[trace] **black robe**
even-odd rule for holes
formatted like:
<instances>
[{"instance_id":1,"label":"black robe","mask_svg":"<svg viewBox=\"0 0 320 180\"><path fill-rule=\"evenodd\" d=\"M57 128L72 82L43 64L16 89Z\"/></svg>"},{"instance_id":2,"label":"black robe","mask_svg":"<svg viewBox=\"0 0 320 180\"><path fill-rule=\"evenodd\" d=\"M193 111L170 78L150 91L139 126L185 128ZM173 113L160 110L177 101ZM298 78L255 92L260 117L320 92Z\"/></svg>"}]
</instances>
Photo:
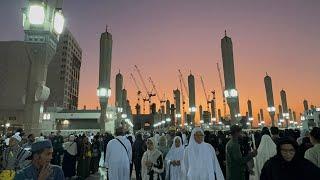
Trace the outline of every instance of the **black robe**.
<instances>
[{"instance_id":1,"label":"black robe","mask_svg":"<svg viewBox=\"0 0 320 180\"><path fill-rule=\"evenodd\" d=\"M266 162L261 172L260 179L261 180L319 180L320 178L320 168L319 168L312 163L307 160L303 158L297 158L295 157L292 161L288 162L283 159L280 155L276 155Z\"/></svg>"}]
</instances>

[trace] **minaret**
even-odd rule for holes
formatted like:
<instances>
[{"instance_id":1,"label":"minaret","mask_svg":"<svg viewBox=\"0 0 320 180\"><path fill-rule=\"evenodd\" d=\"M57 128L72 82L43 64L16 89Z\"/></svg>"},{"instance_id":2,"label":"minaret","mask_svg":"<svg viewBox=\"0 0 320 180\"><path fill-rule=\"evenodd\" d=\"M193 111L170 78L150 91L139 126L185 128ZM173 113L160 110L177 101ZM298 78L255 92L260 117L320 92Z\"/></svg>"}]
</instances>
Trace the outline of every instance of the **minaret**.
<instances>
[{"instance_id":1,"label":"minaret","mask_svg":"<svg viewBox=\"0 0 320 180\"><path fill-rule=\"evenodd\" d=\"M260 109L260 119L262 124L265 124L264 116L263 111L263 109Z\"/></svg>"},{"instance_id":2,"label":"minaret","mask_svg":"<svg viewBox=\"0 0 320 180\"><path fill-rule=\"evenodd\" d=\"M127 115L127 91L124 87L124 89L122 89L122 109L123 109L122 113L124 116L122 117L127 117L128 113Z\"/></svg>"},{"instance_id":3,"label":"minaret","mask_svg":"<svg viewBox=\"0 0 320 180\"><path fill-rule=\"evenodd\" d=\"M106 116L106 112L107 108L108 100L111 95L110 81L111 65L112 45L112 36L108 31L107 26L105 32L101 34L100 41L100 52L99 73L99 85L97 90L97 94L99 98L101 110L100 119L99 118L100 128L103 133L105 129Z\"/></svg>"},{"instance_id":4,"label":"minaret","mask_svg":"<svg viewBox=\"0 0 320 180\"><path fill-rule=\"evenodd\" d=\"M248 119L249 121L253 121L253 117L252 106L251 100L249 100L247 101L248 111Z\"/></svg>"},{"instance_id":5,"label":"minaret","mask_svg":"<svg viewBox=\"0 0 320 180\"><path fill-rule=\"evenodd\" d=\"M286 128L288 128L289 124L288 120L289 118L289 113L287 103L286 92L283 90L282 89L280 93L282 105L283 115L284 120L285 118L286 124Z\"/></svg>"},{"instance_id":6,"label":"minaret","mask_svg":"<svg viewBox=\"0 0 320 180\"><path fill-rule=\"evenodd\" d=\"M174 99L175 109L176 113L175 111L176 114L175 114L177 122L177 125L180 125L181 123L181 108L180 103L181 105L180 98L180 90L178 89L174 90L173 89Z\"/></svg>"},{"instance_id":7,"label":"minaret","mask_svg":"<svg viewBox=\"0 0 320 180\"><path fill-rule=\"evenodd\" d=\"M194 77L190 72L190 75L188 77L188 81L189 97L189 110L191 118L191 122L195 125L199 125L199 122L195 122L196 105L195 102L195 82Z\"/></svg>"},{"instance_id":8,"label":"minaret","mask_svg":"<svg viewBox=\"0 0 320 180\"><path fill-rule=\"evenodd\" d=\"M212 91L213 97L211 101L210 100L211 110L211 114L212 120L211 118L211 123L213 123L217 122L216 111L216 104L215 91Z\"/></svg>"},{"instance_id":9,"label":"minaret","mask_svg":"<svg viewBox=\"0 0 320 180\"><path fill-rule=\"evenodd\" d=\"M168 117L170 116L170 101L168 100L166 100L166 110L165 108L166 113L165 111L166 117Z\"/></svg>"},{"instance_id":10,"label":"minaret","mask_svg":"<svg viewBox=\"0 0 320 180\"><path fill-rule=\"evenodd\" d=\"M226 35L226 30L225 32L225 36L221 40L221 46L223 65L224 72L225 88L224 95L227 99L227 102L229 107L231 119L231 124L235 124L237 122L236 118L239 113L240 113L239 108L238 92L236 88L235 77L234 65L233 52L233 47L231 38Z\"/></svg>"},{"instance_id":11,"label":"minaret","mask_svg":"<svg viewBox=\"0 0 320 180\"><path fill-rule=\"evenodd\" d=\"M275 114L274 99L273 95L272 80L270 76L269 77L267 73L266 74L266 75L264 79L265 88L267 101L268 107L267 109L271 118L272 126L275 126L274 120Z\"/></svg>"},{"instance_id":12,"label":"minaret","mask_svg":"<svg viewBox=\"0 0 320 180\"><path fill-rule=\"evenodd\" d=\"M307 112L309 108L308 103L307 99L306 101L305 99L303 102L304 107L304 111Z\"/></svg>"},{"instance_id":13,"label":"minaret","mask_svg":"<svg viewBox=\"0 0 320 180\"><path fill-rule=\"evenodd\" d=\"M202 108L202 105L199 105L199 119L200 119L200 121L202 120L203 121L204 119L203 119L203 108ZM201 122L200 122L201 123Z\"/></svg>"},{"instance_id":14,"label":"minaret","mask_svg":"<svg viewBox=\"0 0 320 180\"><path fill-rule=\"evenodd\" d=\"M123 81L123 77L119 69L119 73L116 76L116 90L115 94L116 98L115 101L115 105L116 107L120 107L121 109L122 105L122 97Z\"/></svg>"}]
</instances>

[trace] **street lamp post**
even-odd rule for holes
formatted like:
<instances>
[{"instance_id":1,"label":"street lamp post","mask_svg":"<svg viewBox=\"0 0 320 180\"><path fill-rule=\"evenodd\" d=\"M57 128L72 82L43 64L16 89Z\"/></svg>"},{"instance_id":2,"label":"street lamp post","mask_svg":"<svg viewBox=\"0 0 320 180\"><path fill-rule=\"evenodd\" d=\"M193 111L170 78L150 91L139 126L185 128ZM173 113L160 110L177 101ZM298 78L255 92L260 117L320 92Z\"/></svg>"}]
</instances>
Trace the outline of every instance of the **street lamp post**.
<instances>
[{"instance_id":1,"label":"street lamp post","mask_svg":"<svg viewBox=\"0 0 320 180\"><path fill-rule=\"evenodd\" d=\"M26 7L22 9L23 15L23 26L25 34L24 40L29 62L29 69L27 86L26 91L24 128L27 133L32 133L39 135L41 130L40 123L43 111L43 104L48 98L51 90L45 85L46 83L47 71L48 65L54 56L56 51L59 38L59 36L62 32L64 27L64 17L61 9L62 1L57 0L48 2L41 0L28 0Z\"/></svg>"}]
</instances>

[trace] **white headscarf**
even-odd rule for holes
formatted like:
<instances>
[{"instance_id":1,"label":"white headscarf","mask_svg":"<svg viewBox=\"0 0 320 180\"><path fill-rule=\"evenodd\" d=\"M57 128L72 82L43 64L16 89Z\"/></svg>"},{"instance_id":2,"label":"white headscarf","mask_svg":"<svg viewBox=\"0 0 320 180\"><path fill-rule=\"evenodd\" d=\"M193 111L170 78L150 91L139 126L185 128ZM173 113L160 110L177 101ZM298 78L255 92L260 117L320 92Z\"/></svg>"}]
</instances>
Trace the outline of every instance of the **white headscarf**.
<instances>
[{"instance_id":1,"label":"white headscarf","mask_svg":"<svg viewBox=\"0 0 320 180\"><path fill-rule=\"evenodd\" d=\"M173 143L170 150L169 151L166 157L167 160L182 160L183 158L184 149L181 138L178 136L176 136L173 141ZM176 139L179 139L180 143L180 146L178 147L175 146L175 143Z\"/></svg>"},{"instance_id":2,"label":"white headscarf","mask_svg":"<svg viewBox=\"0 0 320 180\"><path fill-rule=\"evenodd\" d=\"M146 154L146 156L147 160L153 162L151 163L156 163L157 161L157 160L162 153L157 148L157 146L154 139L152 138L147 139L150 140L151 140L153 144L154 147L153 150L151 150L147 149Z\"/></svg>"},{"instance_id":3,"label":"white headscarf","mask_svg":"<svg viewBox=\"0 0 320 180\"><path fill-rule=\"evenodd\" d=\"M186 148L185 153L188 156L183 159L188 161L188 169L185 168L185 172L187 177L187 179L192 179L196 178L200 180L211 179L215 179L215 172L218 180L222 179L224 179L219 163L216 156L214 148L209 144L203 141L199 144L196 142L194 136L196 132L201 132L204 136L204 133L202 129L198 127L197 127L193 129L193 130L190 137L189 144Z\"/></svg>"},{"instance_id":4,"label":"white headscarf","mask_svg":"<svg viewBox=\"0 0 320 180\"><path fill-rule=\"evenodd\" d=\"M64 143L63 146L64 148L70 155L75 156L77 153L77 145L75 141L73 140L75 140L75 136L74 135L70 135L69 137L69 141Z\"/></svg>"},{"instance_id":5,"label":"white headscarf","mask_svg":"<svg viewBox=\"0 0 320 180\"><path fill-rule=\"evenodd\" d=\"M277 149L276 145L273 141L269 135L263 135L257 151L258 152L256 158L256 169L257 169L259 176L260 174L262 169L266 161L277 154Z\"/></svg>"}]
</instances>

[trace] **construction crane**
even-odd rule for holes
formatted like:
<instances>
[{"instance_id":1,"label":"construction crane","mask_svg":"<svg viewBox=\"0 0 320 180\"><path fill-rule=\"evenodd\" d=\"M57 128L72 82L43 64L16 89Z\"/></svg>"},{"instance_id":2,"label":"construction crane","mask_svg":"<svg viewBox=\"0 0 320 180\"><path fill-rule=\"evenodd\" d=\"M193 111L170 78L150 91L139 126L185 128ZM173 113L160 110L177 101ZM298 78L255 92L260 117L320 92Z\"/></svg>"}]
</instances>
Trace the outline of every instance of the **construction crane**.
<instances>
[{"instance_id":1,"label":"construction crane","mask_svg":"<svg viewBox=\"0 0 320 180\"><path fill-rule=\"evenodd\" d=\"M224 117L226 117L226 100L224 94L224 88L222 78L221 76L221 72L220 67L218 62L217 64L217 68L219 76L220 84L222 93L223 101L223 109Z\"/></svg>"},{"instance_id":2,"label":"construction crane","mask_svg":"<svg viewBox=\"0 0 320 180\"><path fill-rule=\"evenodd\" d=\"M143 99L145 105L146 100L147 101L149 102L149 107L151 104L151 98L156 95L151 93L153 92L148 91L148 89L141 74L141 72L137 66L138 65L134 65L135 69L137 72L139 76L141 82L142 82L146 95ZM143 110L144 110L145 113L145 106Z\"/></svg>"},{"instance_id":3,"label":"construction crane","mask_svg":"<svg viewBox=\"0 0 320 180\"><path fill-rule=\"evenodd\" d=\"M179 78L182 82L184 88L186 92L187 96L189 96L188 89L184 80L182 73L181 72L179 68L178 70L179 74ZM181 89L182 91L182 86Z\"/></svg>"},{"instance_id":4,"label":"construction crane","mask_svg":"<svg viewBox=\"0 0 320 180\"><path fill-rule=\"evenodd\" d=\"M167 101L163 98L165 97L161 98L160 97L160 96L154 82L151 77L149 77L149 81L152 85L153 89L154 90L157 97L161 105Z\"/></svg>"},{"instance_id":5,"label":"construction crane","mask_svg":"<svg viewBox=\"0 0 320 180\"><path fill-rule=\"evenodd\" d=\"M209 104L212 102L210 102L205 88L204 83L202 76L200 76L202 86L206 100L207 104L207 111L209 111Z\"/></svg>"},{"instance_id":6,"label":"construction crane","mask_svg":"<svg viewBox=\"0 0 320 180\"><path fill-rule=\"evenodd\" d=\"M131 72L130 74L132 79L136 87L137 91L137 98L138 104L140 104L140 100L141 94L142 93L138 84L135 78Z\"/></svg>"},{"instance_id":7,"label":"construction crane","mask_svg":"<svg viewBox=\"0 0 320 180\"><path fill-rule=\"evenodd\" d=\"M180 86L182 101L182 119L183 121L181 125L182 125L183 128L184 126L185 121L186 123L185 110L185 104L186 104L185 100L185 96L184 95L182 85L183 87L182 82L182 80L180 76L179 75Z\"/></svg>"}]
</instances>

